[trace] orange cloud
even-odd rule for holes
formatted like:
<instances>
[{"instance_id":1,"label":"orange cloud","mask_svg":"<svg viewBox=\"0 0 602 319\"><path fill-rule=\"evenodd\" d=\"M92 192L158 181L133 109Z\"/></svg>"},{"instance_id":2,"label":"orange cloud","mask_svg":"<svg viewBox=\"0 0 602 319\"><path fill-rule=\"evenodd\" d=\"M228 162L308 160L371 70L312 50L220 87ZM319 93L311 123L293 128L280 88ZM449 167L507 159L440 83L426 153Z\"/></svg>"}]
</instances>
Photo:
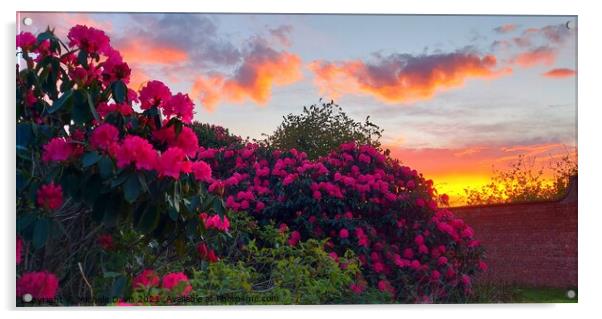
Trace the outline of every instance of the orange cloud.
<instances>
[{"instance_id":1,"label":"orange cloud","mask_svg":"<svg viewBox=\"0 0 602 319\"><path fill-rule=\"evenodd\" d=\"M139 39L132 39L116 48L120 51L125 61L135 61L136 63L149 64L171 64L185 61L189 58L187 52L181 49L168 46L161 43L154 43L147 41L143 41Z\"/></svg>"},{"instance_id":2,"label":"orange cloud","mask_svg":"<svg viewBox=\"0 0 602 319\"><path fill-rule=\"evenodd\" d=\"M511 72L510 68L496 70L497 61L494 55L486 55L482 57L472 53L457 52L455 53L416 56L406 55L392 55L388 57L380 57L376 63L372 64L357 60L353 61L339 62L314 61L307 66L315 75L315 84L319 87L321 94L326 94L333 98L346 94L361 94L370 95L385 103L403 103L430 99L438 92L447 89L461 87L469 78L476 78L491 79Z\"/></svg>"},{"instance_id":3,"label":"orange cloud","mask_svg":"<svg viewBox=\"0 0 602 319\"><path fill-rule=\"evenodd\" d=\"M257 47L244 57L242 63L230 77L220 73L216 73L206 76L199 76L194 83L191 92L193 97L200 98L202 105L208 110L213 110L221 102L238 103L250 101L263 106L271 97L272 87L292 84L302 78L301 69L301 59L297 55L286 52L278 52L266 47Z\"/></svg>"},{"instance_id":4,"label":"orange cloud","mask_svg":"<svg viewBox=\"0 0 602 319\"><path fill-rule=\"evenodd\" d=\"M130 66L132 70L128 87L137 91L141 89L144 83L152 79L150 77L144 70L144 69L135 64Z\"/></svg>"},{"instance_id":5,"label":"orange cloud","mask_svg":"<svg viewBox=\"0 0 602 319\"><path fill-rule=\"evenodd\" d=\"M513 60L513 62L523 67L529 67L541 64L549 66L553 64L555 61L557 53L554 49L547 47L540 47L535 49L524 52L517 55Z\"/></svg>"},{"instance_id":6,"label":"orange cloud","mask_svg":"<svg viewBox=\"0 0 602 319\"><path fill-rule=\"evenodd\" d=\"M544 76L550 78L563 78L575 76L576 72L576 71L571 69L565 68L557 68L548 71L542 74Z\"/></svg>"}]
</instances>

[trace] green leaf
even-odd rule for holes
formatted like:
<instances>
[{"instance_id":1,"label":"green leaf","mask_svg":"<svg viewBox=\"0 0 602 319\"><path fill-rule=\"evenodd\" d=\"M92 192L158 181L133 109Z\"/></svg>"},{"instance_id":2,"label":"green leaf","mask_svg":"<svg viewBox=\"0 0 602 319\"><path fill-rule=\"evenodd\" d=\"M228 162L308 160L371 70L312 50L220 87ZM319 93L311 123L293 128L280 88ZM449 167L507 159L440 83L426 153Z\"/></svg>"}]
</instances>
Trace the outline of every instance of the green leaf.
<instances>
[{"instance_id":1,"label":"green leaf","mask_svg":"<svg viewBox=\"0 0 602 319\"><path fill-rule=\"evenodd\" d=\"M116 277L111 288L110 294L111 298L122 297L124 293L124 287L125 289L127 283L127 279L125 276L121 275L117 277Z\"/></svg>"},{"instance_id":2,"label":"green leaf","mask_svg":"<svg viewBox=\"0 0 602 319\"><path fill-rule=\"evenodd\" d=\"M92 205L94 204L100 195L101 191L103 191L102 184L102 180L98 174L93 174L87 181L83 190L83 197L85 201Z\"/></svg>"},{"instance_id":3,"label":"green leaf","mask_svg":"<svg viewBox=\"0 0 602 319\"><path fill-rule=\"evenodd\" d=\"M118 103L124 103L127 95L127 87L123 81L122 80L118 80L114 82L113 81L112 87L113 99Z\"/></svg>"},{"instance_id":4,"label":"green leaf","mask_svg":"<svg viewBox=\"0 0 602 319\"><path fill-rule=\"evenodd\" d=\"M89 109L86 95L81 91L74 91L74 101L72 111L72 119L75 123L79 124L83 124L88 122L92 120L93 116Z\"/></svg>"},{"instance_id":5,"label":"green leaf","mask_svg":"<svg viewBox=\"0 0 602 319\"><path fill-rule=\"evenodd\" d=\"M101 156L100 160L98 162L98 167L100 176L104 179L110 178L113 172L113 161L107 156Z\"/></svg>"},{"instance_id":6,"label":"green leaf","mask_svg":"<svg viewBox=\"0 0 602 319\"><path fill-rule=\"evenodd\" d=\"M168 210L168 214L170 218L174 221L177 221L179 214L179 212L174 209L176 208L170 207Z\"/></svg>"},{"instance_id":7,"label":"green leaf","mask_svg":"<svg viewBox=\"0 0 602 319\"><path fill-rule=\"evenodd\" d=\"M143 233L149 233L155 229L158 224L160 215L158 210L155 205L149 205L144 208L138 210L135 219L135 228L139 231Z\"/></svg>"},{"instance_id":8,"label":"green leaf","mask_svg":"<svg viewBox=\"0 0 602 319\"><path fill-rule=\"evenodd\" d=\"M82 156L82 166L85 168L95 164L99 161L101 157L98 152L94 151L90 151Z\"/></svg>"},{"instance_id":9,"label":"green leaf","mask_svg":"<svg viewBox=\"0 0 602 319\"><path fill-rule=\"evenodd\" d=\"M16 129L16 136L17 146L25 147L25 148L29 146L31 142L33 136L32 129L32 125L29 123L18 123Z\"/></svg>"},{"instance_id":10,"label":"green leaf","mask_svg":"<svg viewBox=\"0 0 602 319\"><path fill-rule=\"evenodd\" d=\"M69 90L63 93L63 95L55 101L54 101L52 105L47 111L48 114L51 114L57 111L63 107L66 102L70 99L73 93L73 89L69 89Z\"/></svg>"},{"instance_id":11,"label":"green leaf","mask_svg":"<svg viewBox=\"0 0 602 319\"><path fill-rule=\"evenodd\" d=\"M117 277L121 275L121 273L108 271L106 272L104 272L103 275L104 278L113 278Z\"/></svg>"},{"instance_id":12,"label":"green leaf","mask_svg":"<svg viewBox=\"0 0 602 319\"><path fill-rule=\"evenodd\" d=\"M32 213L27 213L17 216L16 225L17 234L21 232L31 225L36 221L36 215Z\"/></svg>"},{"instance_id":13,"label":"green leaf","mask_svg":"<svg viewBox=\"0 0 602 319\"><path fill-rule=\"evenodd\" d=\"M38 45L42 42L46 40L54 38L54 34L49 30L42 33L40 33L37 37L37 41Z\"/></svg>"},{"instance_id":14,"label":"green leaf","mask_svg":"<svg viewBox=\"0 0 602 319\"><path fill-rule=\"evenodd\" d=\"M130 203L132 203L136 201L141 192L141 185L136 173L131 173L125 182L123 186L124 196L126 200Z\"/></svg>"},{"instance_id":15,"label":"green leaf","mask_svg":"<svg viewBox=\"0 0 602 319\"><path fill-rule=\"evenodd\" d=\"M124 174L121 175L111 181L111 187L114 188L118 186L119 186L124 183L129 176L130 175Z\"/></svg>"},{"instance_id":16,"label":"green leaf","mask_svg":"<svg viewBox=\"0 0 602 319\"><path fill-rule=\"evenodd\" d=\"M37 220L37 221L34 228L33 240L33 244L34 248L38 249L43 247L45 244L47 240L49 232L50 226L49 220L45 218L41 218Z\"/></svg>"},{"instance_id":17,"label":"green leaf","mask_svg":"<svg viewBox=\"0 0 602 319\"><path fill-rule=\"evenodd\" d=\"M213 208L216 213L221 217L223 217L225 213L225 206L223 200L220 198L215 198L213 201Z\"/></svg>"},{"instance_id":18,"label":"green leaf","mask_svg":"<svg viewBox=\"0 0 602 319\"><path fill-rule=\"evenodd\" d=\"M87 92L87 97L88 105L90 112L93 116L96 121L100 121L100 118L93 103L92 98L89 92Z\"/></svg>"}]
</instances>

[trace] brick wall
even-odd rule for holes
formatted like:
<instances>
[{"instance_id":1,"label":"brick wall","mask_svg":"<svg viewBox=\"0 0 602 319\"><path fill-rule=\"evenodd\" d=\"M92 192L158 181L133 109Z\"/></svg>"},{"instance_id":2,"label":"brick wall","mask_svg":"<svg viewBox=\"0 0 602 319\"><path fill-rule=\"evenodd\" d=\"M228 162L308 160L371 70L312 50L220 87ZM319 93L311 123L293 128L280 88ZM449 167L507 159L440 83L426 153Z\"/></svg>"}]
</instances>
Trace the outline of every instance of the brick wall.
<instances>
[{"instance_id":1,"label":"brick wall","mask_svg":"<svg viewBox=\"0 0 602 319\"><path fill-rule=\"evenodd\" d=\"M575 177L572 182L565 198L558 201L464 207L457 207L451 209L457 216L461 217L474 228L476 236L485 248L489 270L478 277L477 281L544 287L577 287L577 228L578 230L577 181Z\"/></svg>"}]
</instances>

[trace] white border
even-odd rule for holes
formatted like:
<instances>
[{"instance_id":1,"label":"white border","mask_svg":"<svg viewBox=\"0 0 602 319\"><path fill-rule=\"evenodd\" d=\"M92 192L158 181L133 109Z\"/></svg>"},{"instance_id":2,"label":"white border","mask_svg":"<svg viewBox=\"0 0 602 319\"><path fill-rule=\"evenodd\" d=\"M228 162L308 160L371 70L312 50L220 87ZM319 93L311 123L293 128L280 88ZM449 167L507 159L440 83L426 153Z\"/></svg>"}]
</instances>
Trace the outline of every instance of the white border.
<instances>
[{"instance_id":1,"label":"white border","mask_svg":"<svg viewBox=\"0 0 602 319\"><path fill-rule=\"evenodd\" d=\"M164 318L168 315L166 311L175 311L178 317L205 317L310 318L317 316L344 318L364 318L371 315L371 311L378 311L378 316L422 318L426 317L445 318L492 318L523 317L568 318L585 316L589 313L598 313L601 263L600 230L602 224L598 201L602 177L597 167L602 161L600 155L601 99L600 94L600 54L601 50L599 38L602 11L596 9L596 1L578 0L566 1L558 0L532 1L518 0L490 1L448 0L431 1L424 0L408 2L379 0L362 1L340 0L230 0L210 1L172 0L159 2L111 0L69 2L61 0L22 0L3 2L3 63L6 74L1 78L4 102L0 108L2 115L2 135L0 149L9 156L2 157L2 181L1 202L4 208L0 214L3 218L3 240L0 249L1 262L3 281L0 290L1 311L10 318L30 318L34 317L55 318L129 318L133 317ZM15 40L15 11L64 11L225 12L292 13L374 13L433 14L525 14L578 15L578 52L579 112L578 116L580 189L579 202L579 305L407 305L395 306L263 307L155 308L150 311L120 311L113 309L108 313L77 308L68 310L52 309L48 312L14 310L14 303L14 211L14 145L15 141L14 120L14 73L15 59L11 47Z\"/></svg>"}]
</instances>

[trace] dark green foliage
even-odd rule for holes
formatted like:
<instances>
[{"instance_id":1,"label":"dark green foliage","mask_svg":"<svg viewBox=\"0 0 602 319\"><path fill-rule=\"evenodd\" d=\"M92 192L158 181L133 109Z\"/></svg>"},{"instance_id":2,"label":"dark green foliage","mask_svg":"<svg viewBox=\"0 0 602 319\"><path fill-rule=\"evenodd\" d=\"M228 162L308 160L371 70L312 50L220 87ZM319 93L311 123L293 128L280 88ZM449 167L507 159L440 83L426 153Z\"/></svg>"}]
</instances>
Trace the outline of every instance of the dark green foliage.
<instances>
[{"instance_id":1,"label":"dark green foliage","mask_svg":"<svg viewBox=\"0 0 602 319\"><path fill-rule=\"evenodd\" d=\"M368 116L364 122L356 121L345 113L340 106L331 101L326 103L321 101L308 107L304 106L302 114L289 114L283 117L283 123L270 135L266 139L267 144L275 148L285 150L296 149L307 153L310 160L325 155L334 150L340 145L355 140L359 145L366 144L371 145L377 148L381 147L380 140L383 130L369 120Z\"/></svg>"}]
</instances>

